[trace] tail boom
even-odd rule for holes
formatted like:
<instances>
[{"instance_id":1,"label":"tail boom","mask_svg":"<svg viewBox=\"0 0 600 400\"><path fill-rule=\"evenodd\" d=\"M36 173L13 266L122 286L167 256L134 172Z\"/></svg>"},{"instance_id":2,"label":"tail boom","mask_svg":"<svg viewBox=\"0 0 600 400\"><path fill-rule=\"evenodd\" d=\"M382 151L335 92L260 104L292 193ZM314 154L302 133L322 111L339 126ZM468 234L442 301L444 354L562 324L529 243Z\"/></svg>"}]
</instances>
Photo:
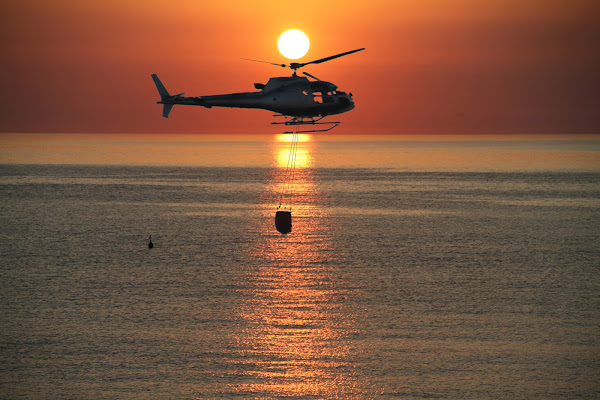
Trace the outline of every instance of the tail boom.
<instances>
[{"instance_id":1,"label":"tail boom","mask_svg":"<svg viewBox=\"0 0 600 400\"><path fill-rule=\"evenodd\" d=\"M217 107L244 108L250 108L265 109L277 112L282 112L277 108L273 108L270 102L274 100L260 92L252 92L217 95L197 97L184 97L184 93L174 95L170 95L165 87L156 74L151 74L152 78L161 98L156 104L163 104L163 117L167 119L174 105L189 105L200 106L208 108Z\"/></svg>"}]
</instances>

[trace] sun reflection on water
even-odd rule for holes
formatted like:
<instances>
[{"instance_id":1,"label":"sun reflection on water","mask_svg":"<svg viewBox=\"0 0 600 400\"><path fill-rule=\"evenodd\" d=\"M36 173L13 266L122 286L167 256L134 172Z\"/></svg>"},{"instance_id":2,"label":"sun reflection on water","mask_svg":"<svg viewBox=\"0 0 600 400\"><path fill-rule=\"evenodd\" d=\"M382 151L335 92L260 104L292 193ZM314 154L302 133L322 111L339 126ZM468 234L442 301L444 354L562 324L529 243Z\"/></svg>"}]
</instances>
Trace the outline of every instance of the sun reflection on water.
<instances>
[{"instance_id":1,"label":"sun reflection on water","mask_svg":"<svg viewBox=\"0 0 600 400\"><path fill-rule=\"evenodd\" d=\"M257 230L269 234L260 235L249 249L250 257L259 261L245 273L248 286L247 301L239 312L247 327L239 334L240 346L245 350L245 359L237 368L246 372L250 378L236 387L238 392L268 398L315 396L329 398L345 398L360 397L361 390L352 359L352 341L347 338L355 332L352 315L344 306L346 286L342 284L341 269L343 262L335 252L333 233L314 181L310 151L312 143L310 138L299 142L298 153L305 154L303 167L293 188L293 232L288 235L279 235L273 225L274 209L256 220ZM272 195L278 196L287 164L276 162L270 190ZM278 136L273 148L275 161L286 158L290 147ZM263 207L269 210L270 204Z\"/></svg>"},{"instance_id":2,"label":"sun reflection on water","mask_svg":"<svg viewBox=\"0 0 600 400\"><path fill-rule=\"evenodd\" d=\"M277 168L287 168L290 162L290 147L293 135L287 134L280 134L275 137L273 149L274 160ZM298 138L298 145L295 157L295 168L300 169L311 168L313 165L313 160L311 154L313 144L311 136L306 134L297 134Z\"/></svg>"}]
</instances>

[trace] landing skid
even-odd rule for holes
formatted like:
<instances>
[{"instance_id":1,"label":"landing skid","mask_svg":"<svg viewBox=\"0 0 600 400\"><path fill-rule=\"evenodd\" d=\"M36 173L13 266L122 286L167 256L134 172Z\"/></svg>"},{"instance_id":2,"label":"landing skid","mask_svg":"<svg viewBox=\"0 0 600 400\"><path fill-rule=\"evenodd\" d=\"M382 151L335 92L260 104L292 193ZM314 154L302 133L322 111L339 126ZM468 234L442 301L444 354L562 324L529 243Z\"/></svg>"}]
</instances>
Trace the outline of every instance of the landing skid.
<instances>
[{"instance_id":1,"label":"landing skid","mask_svg":"<svg viewBox=\"0 0 600 400\"><path fill-rule=\"evenodd\" d=\"M338 126L341 122L318 122L325 117L321 117L317 119L313 118L295 117L291 117L279 114L276 114L275 117L284 117L286 121L282 122L272 122L271 125L299 126L297 125L329 125L329 128L308 130L290 131L286 131L283 133L301 133L324 132L329 131L333 129Z\"/></svg>"}]
</instances>

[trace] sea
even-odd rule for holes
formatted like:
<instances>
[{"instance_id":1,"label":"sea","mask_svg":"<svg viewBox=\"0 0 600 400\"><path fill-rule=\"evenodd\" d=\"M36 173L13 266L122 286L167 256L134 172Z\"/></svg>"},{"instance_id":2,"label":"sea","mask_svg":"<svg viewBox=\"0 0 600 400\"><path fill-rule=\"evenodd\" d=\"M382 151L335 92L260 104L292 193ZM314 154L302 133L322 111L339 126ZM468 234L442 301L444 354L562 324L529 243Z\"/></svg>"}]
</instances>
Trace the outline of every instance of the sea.
<instances>
[{"instance_id":1,"label":"sea","mask_svg":"<svg viewBox=\"0 0 600 400\"><path fill-rule=\"evenodd\" d=\"M600 135L467 135L461 136L299 135L295 157L290 162L291 135L0 134L0 399L600 399ZM278 208L292 211L292 232L284 236L275 229L274 216Z\"/></svg>"}]
</instances>

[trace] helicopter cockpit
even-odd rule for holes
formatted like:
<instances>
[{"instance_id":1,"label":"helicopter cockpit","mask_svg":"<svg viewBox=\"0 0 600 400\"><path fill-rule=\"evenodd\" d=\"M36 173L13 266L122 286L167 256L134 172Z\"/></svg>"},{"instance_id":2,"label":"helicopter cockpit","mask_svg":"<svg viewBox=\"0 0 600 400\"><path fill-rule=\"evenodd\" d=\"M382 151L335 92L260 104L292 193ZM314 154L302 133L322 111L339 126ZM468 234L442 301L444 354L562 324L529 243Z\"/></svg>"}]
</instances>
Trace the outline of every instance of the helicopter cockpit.
<instances>
[{"instance_id":1,"label":"helicopter cockpit","mask_svg":"<svg viewBox=\"0 0 600 400\"><path fill-rule=\"evenodd\" d=\"M329 82L321 81L314 82L310 82L309 87L303 93L307 95L312 95L315 102L327 104L328 103L335 103L335 97L338 97L340 95L345 95L345 93L337 90L337 86Z\"/></svg>"}]
</instances>

